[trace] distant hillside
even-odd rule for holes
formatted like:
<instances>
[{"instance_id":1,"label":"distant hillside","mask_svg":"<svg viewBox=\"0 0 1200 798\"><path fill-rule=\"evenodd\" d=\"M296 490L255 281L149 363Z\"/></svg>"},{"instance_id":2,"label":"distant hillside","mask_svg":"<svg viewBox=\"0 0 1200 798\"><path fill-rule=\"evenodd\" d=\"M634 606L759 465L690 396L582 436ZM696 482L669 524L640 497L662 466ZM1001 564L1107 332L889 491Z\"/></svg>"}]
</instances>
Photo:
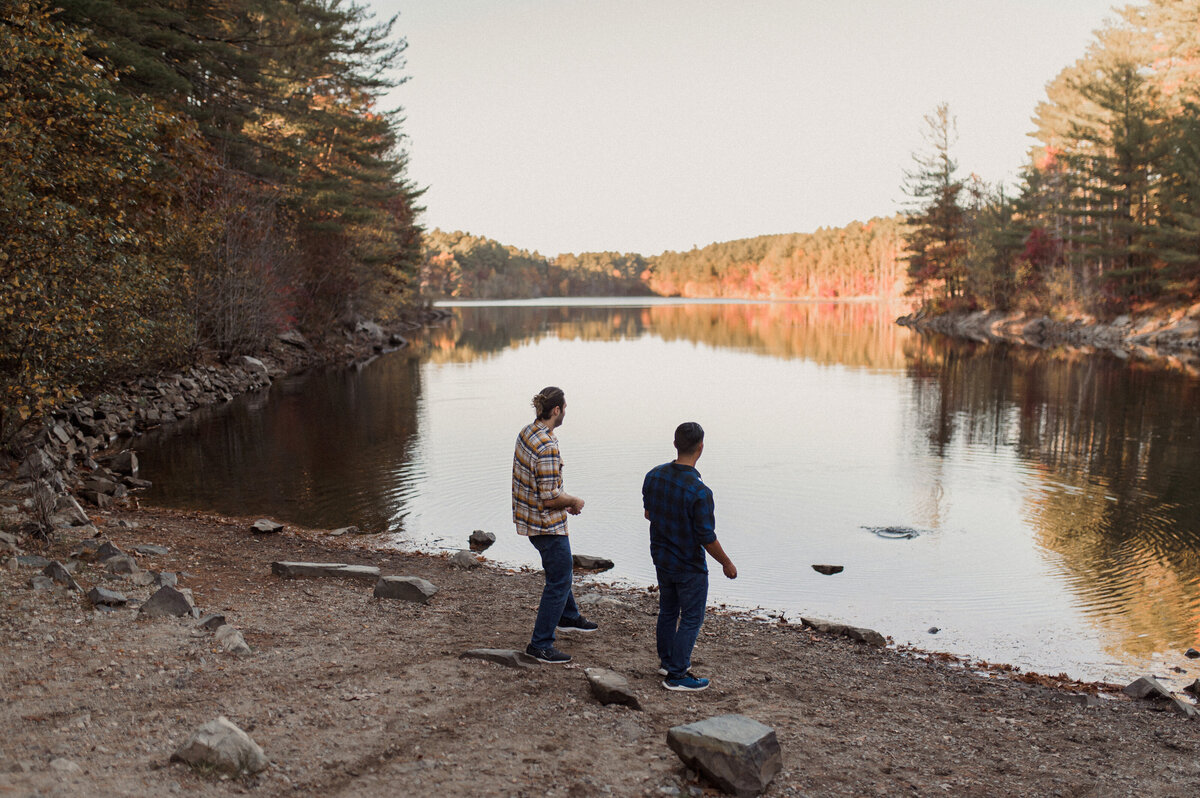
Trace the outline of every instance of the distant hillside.
<instances>
[{"instance_id":1,"label":"distant hillside","mask_svg":"<svg viewBox=\"0 0 1200 798\"><path fill-rule=\"evenodd\" d=\"M664 296L791 299L795 298L890 297L901 295L904 285L902 223L898 216L852 223L842 228L822 228L813 233L772 235L712 244L685 252L668 251L656 256L612 252L568 254L550 258L466 233L435 230L425 236L419 291L426 298L508 298L558 296Z\"/></svg>"}]
</instances>

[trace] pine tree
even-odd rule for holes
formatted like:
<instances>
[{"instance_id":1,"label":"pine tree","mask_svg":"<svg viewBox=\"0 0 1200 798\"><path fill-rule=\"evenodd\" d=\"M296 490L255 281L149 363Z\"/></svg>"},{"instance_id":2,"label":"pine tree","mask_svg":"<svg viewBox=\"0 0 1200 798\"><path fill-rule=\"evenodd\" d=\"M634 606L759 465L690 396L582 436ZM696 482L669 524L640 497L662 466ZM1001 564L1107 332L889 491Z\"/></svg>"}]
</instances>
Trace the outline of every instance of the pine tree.
<instances>
[{"instance_id":1,"label":"pine tree","mask_svg":"<svg viewBox=\"0 0 1200 798\"><path fill-rule=\"evenodd\" d=\"M966 285L965 259L966 251L964 211L959 202L964 185L956 176L957 164L951 155L956 139L956 122L944 102L932 114L926 115L924 135L929 149L912 155L917 168L905 173L905 191L912 200L912 209L905 219L911 230L908 236L910 292L923 294L932 290L951 302L963 296Z\"/></svg>"}]
</instances>

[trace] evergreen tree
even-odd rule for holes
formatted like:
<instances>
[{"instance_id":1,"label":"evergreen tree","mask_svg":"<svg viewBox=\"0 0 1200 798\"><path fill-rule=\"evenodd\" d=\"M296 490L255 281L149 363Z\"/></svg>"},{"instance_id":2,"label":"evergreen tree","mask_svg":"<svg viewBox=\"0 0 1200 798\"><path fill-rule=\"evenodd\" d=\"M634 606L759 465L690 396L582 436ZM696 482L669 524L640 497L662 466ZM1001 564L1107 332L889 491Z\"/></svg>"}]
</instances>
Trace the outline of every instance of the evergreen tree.
<instances>
[{"instance_id":1,"label":"evergreen tree","mask_svg":"<svg viewBox=\"0 0 1200 798\"><path fill-rule=\"evenodd\" d=\"M929 149L912 155L917 168L905 173L905 191L912 200L912 209L906 218L910 230L907 236L910 292L921 293L932 290L952 301L962 296L966 285L966 266L965 215L959 199L965 184L955 176L957 165L951 154L956 140L956 124L947 104L943 103L936 108L933 114L926 115L924 135Z\"/></svg>"}]
</instances>

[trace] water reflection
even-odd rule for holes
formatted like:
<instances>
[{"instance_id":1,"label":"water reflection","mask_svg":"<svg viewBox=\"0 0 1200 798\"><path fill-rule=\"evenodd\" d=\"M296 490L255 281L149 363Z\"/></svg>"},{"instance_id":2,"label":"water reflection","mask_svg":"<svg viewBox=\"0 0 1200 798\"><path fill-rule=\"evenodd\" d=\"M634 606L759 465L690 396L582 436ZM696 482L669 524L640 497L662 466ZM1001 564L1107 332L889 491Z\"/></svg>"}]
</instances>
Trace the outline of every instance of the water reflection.
<instances>
[{"instance_id":1,"label":"water reflection","mask_svg":"<svg viewBox=\"0 0 1200 798\"><path fill-rule=\"evenodd\" d=\"M455 307L452 320L360 371L335 369L280 381L266 394L245 398L138 440L153 503L264 515L314 527L389 530L408 545L463 546L471 529L485 528L500 535L489 557L533 564L534 550L511 533L508 490L512 437L527 419L529 395L548 380L568 387L573 416L561 435L572 490L588 499L588 511L573 528L578 550L613 557L619 565L609 576L641 583L652 582L639 496L641 474L670 456L669 431L684 417L702 419L710 440L702 471L718 495L718 523L743 574L735 583L714 583L714 600L812 613L875 627L905 642L1091 678L1118 679L1143 667L1154 653L1188 670L1180 651L1198 641L1200 501L1195 485L1200 466L1200 383L1186 375L1110 358L960 343L922 337L892 323L897 309L869 304L626 302L556 306L538 302ZM812 563L845 565L836 577L815 574ZM901 538L878 530L919 530Z\"/></svg>"},{"instance_id":2,"label":"water reflection","mask_svg":"<svg viewBox=\"0 0 1200 798\"><path fill-rule=\"evenodd\" d=\"M1059 555L1062 572L1085 611L1108 633L1111 656L1145 658L1162 650L1180 650L1196 643L1200 611L1200 491L1196 491L1200 459L1200 383L1184 374L1147 364L1130 364L1115 357L947 342L916 337L910 340L906 353L920 427L931 452L941 456L960 438L969 445L1015 449L1022 459L1037 466L1037 487L1028 494L1027 515L1042 547Z\"/></svg>"}]
</instances>

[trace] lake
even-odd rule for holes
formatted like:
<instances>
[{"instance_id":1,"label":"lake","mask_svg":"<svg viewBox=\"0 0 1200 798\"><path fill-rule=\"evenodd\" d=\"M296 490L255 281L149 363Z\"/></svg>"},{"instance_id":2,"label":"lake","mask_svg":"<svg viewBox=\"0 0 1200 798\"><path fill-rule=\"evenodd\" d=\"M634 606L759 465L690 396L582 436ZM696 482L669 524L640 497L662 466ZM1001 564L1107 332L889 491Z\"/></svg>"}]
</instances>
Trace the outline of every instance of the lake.
<instances>
[{"instance_id":1,"label":"lake","mask_svg":"<svg viewBox=\"0 0 1200 798\"><path fill-rule=\"evenodd\" d=\"M535 549L512 531L510 500L511 459L516 432L533 417L529 399L546 384L564 388L570 408L559 436L567 490L588 502L570 524L574 552L610 557L617 566L599 578L634 585L654 584L639 490L646 470L673 457L672 432L682 420L700 421L707 433L699 469L716 496L718 535L741 573L733 582L711 568L710 603L820 617L873 628L906 645L1078 678L1121 682L1150 671L1178 687L1200 677L1200 668L1182 654L1200 641L1200 380L1158 365L1129 362L1112 356L977 344L924 336L892 323L901 309L868 303L780 303L615 299L461 303L447 322L417 335L412 346L357 367L330 368L280 380L269 390L198 414L136 440L151 504L263 516L322 529L356 525L406 548L461 549L474 528L498 535L487 556L512 565L536 565ZM836 576L818 574L812 564L844 565Z\"/></svg>"}]
</instances>

